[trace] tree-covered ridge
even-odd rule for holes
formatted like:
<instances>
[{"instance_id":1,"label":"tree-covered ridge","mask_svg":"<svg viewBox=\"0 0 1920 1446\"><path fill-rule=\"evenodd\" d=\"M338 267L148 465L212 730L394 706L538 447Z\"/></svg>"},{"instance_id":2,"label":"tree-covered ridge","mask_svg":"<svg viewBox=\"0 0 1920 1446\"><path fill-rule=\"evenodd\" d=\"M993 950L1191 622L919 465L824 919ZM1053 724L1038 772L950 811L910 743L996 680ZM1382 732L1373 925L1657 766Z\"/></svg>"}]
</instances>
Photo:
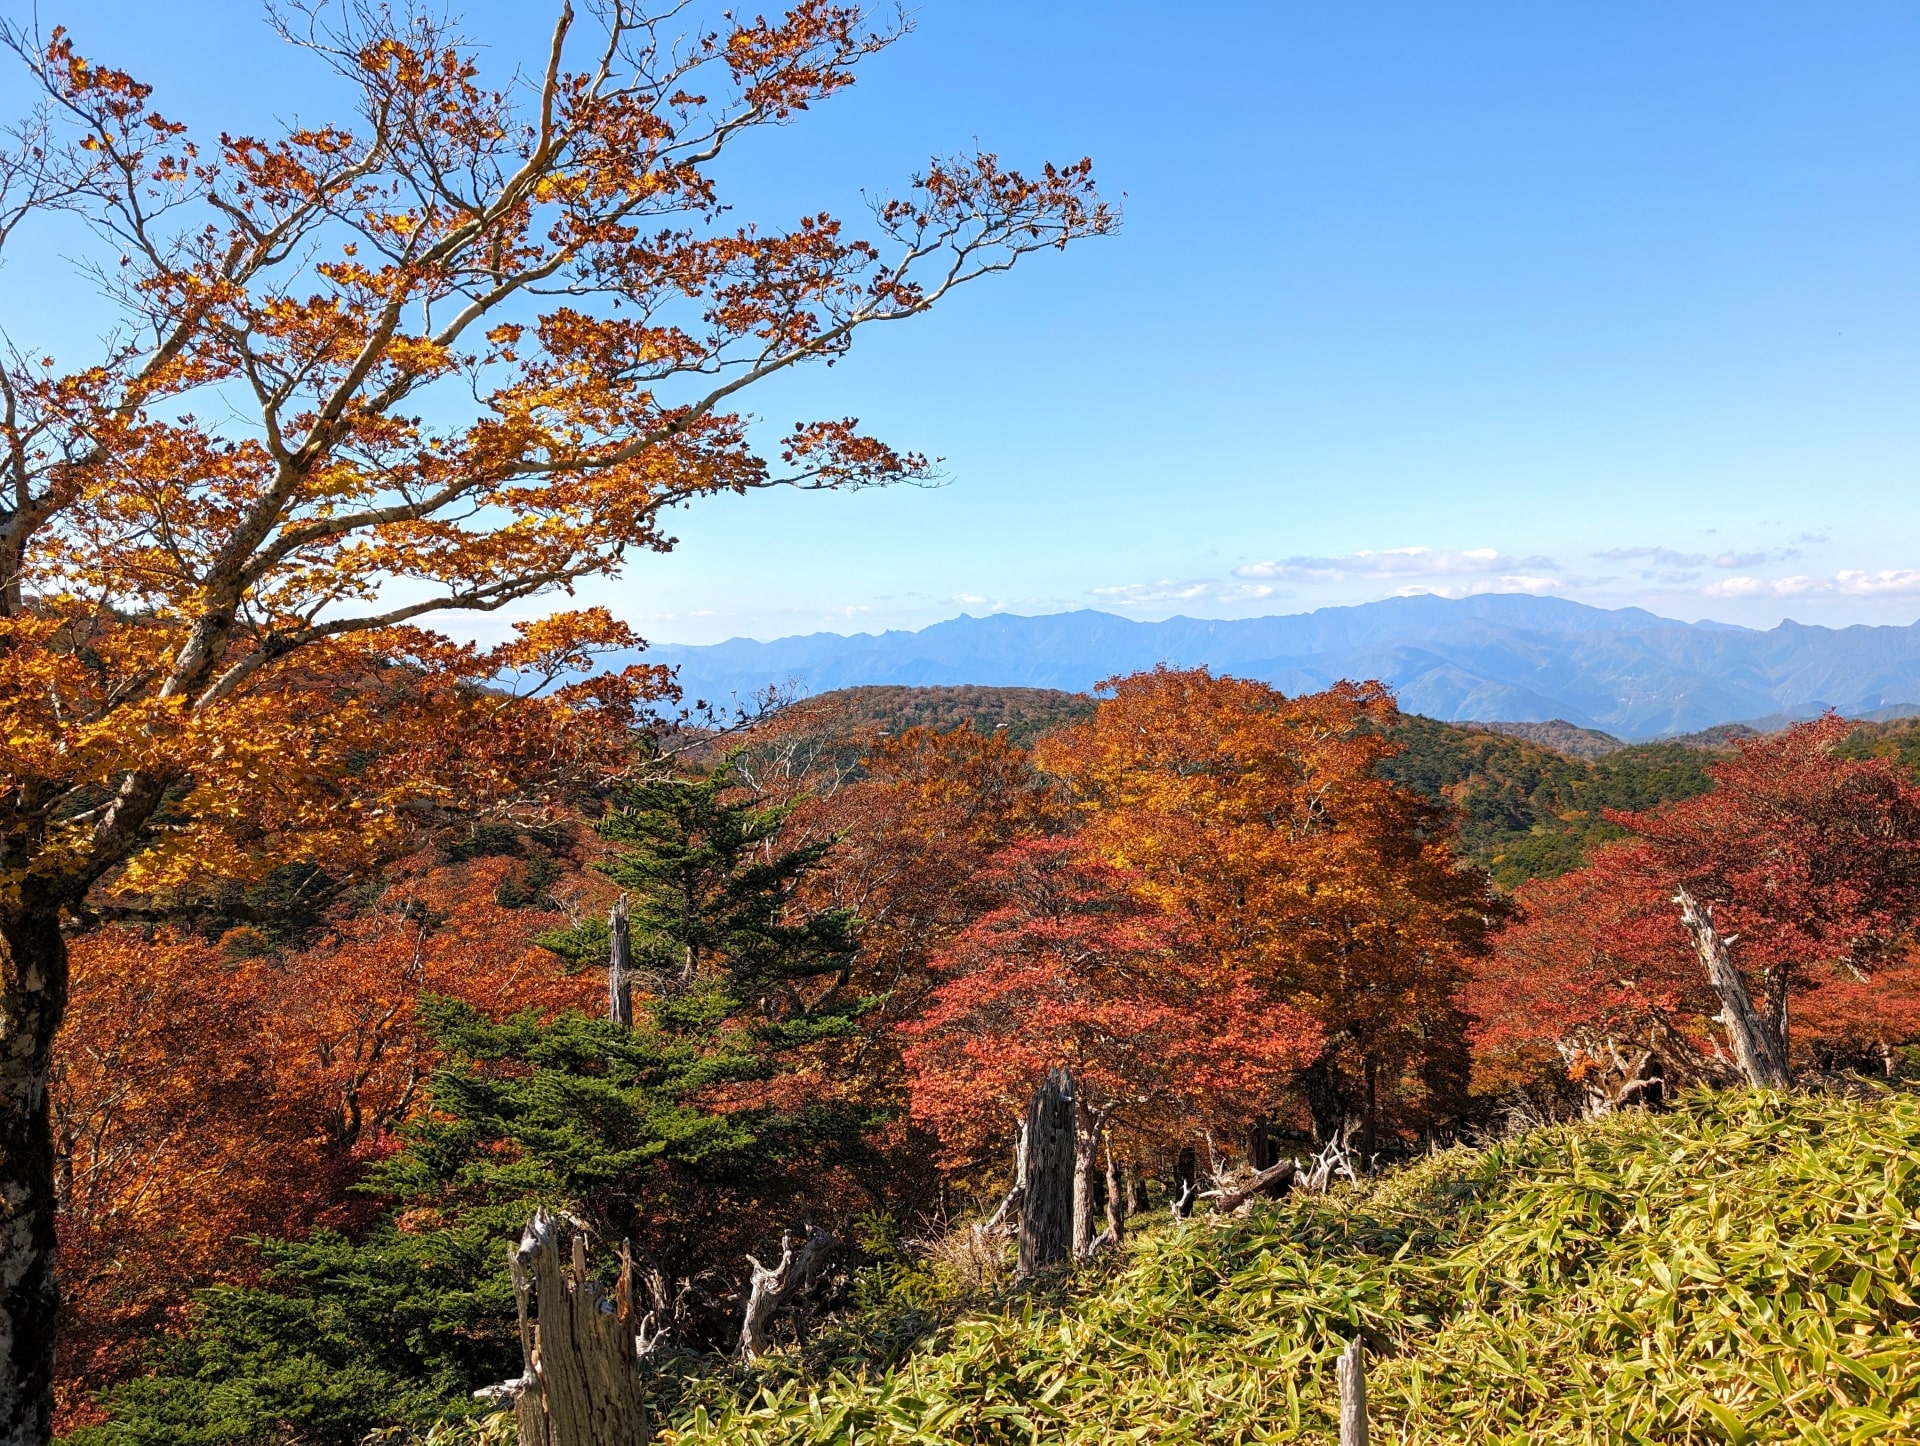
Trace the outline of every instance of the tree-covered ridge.
<instances>
[{"instance_id":1,"label":"tree-covered ridge","mask_svg":"<svg viewBox=\"0 0 1920 1446\"><path fill-rule=\"evenodd\" d=\"M1093 700L1088 695L1044 688L963 686L863 686L819 694L802 705L815 713L822 731L861 732L864 725L875 725L890 736L918 726L944 732L966 723L982 735L1004 730L1008 741L1023 748L1052 728L1083 719L1093 711Z\"/></svg>"},{"instance_id":2,"label":"tree-covered ridge","mask_svg":"<svg viewBox=\"0 0 1920 1446\"><path fill-rule=\"evenodd\" d=\"M1605 809L1640 811L1705 791L1711 753L1691 741L1626 745L1572 725L1459 725L1402 713L1389 735L1400 751L1380 765L1384 777L1459 810L1462 851L1504 888L1576 867L1594 846L1622 835L1604 816ZM816 767L827 764L856 775L871 742L922 727L941 734L963 725L1021 747L1092 715L1096 699L1084 694L1036 688L872 686L837 690L796 703L759 736Z\"/></svg>"},{"instance_id":3,"label":"tree-covered ridge","mask_svg":"<svg viewBox=\"0 0 1920 1446\"><path fill-rule=\"evenodd\" d=\"M1624 835L1606 816L1606 810L1642 811L1707 791L1712 752L1676 742L1626 746L1593 760L1573 757L1521 738L1404 714L1390 733L1401 750L1380 765L1386 777L1458 809L1463 852L1489 871L1498 886L1509 889L1530 878L1555 876L1581 864L1595 847Z\"/></svg>"}]
</instances>

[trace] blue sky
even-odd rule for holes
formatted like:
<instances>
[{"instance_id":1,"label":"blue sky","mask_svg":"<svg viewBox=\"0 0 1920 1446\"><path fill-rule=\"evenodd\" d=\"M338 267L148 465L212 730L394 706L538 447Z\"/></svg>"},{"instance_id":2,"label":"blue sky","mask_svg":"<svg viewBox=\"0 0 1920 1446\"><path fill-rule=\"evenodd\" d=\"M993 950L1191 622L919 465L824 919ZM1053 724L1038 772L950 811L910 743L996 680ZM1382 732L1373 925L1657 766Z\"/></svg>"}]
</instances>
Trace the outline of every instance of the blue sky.
<instances>
[{"instance_id":1,"label":"blue sky","mask_svg":"<svg viewBox=\"0 0 1920 1446\"><path fill-rule=\"evenodd\" d=\"M769 423L851 413L888 439L944 457L949 482L939 489L721 499L682 515L679 550L594 593L661 642L917 626L964 611L1100 608L1137 617L1293 612L1409 591L1527 590L1735 622L1913 623L1920 600L1920 8L1892 3L1193 5L922 0L911 37L875 62L857 87L734 163L741 212L773 221L824 207L850 211L939 153L983 143L1017 165L1089 154L1126 213L1121 235L1034 262L755 400ZM310 88L307 62L279 50L250 2L41 1L42 20L70 24L84 48L153 78L163 108L212 127L255 128ZM74 326L71 301L19 259L0 275L0 304L16 337ZM501 61L531 56L550 22L542 4L495 2L465 11Z\"/></svg>"}]
</instances>

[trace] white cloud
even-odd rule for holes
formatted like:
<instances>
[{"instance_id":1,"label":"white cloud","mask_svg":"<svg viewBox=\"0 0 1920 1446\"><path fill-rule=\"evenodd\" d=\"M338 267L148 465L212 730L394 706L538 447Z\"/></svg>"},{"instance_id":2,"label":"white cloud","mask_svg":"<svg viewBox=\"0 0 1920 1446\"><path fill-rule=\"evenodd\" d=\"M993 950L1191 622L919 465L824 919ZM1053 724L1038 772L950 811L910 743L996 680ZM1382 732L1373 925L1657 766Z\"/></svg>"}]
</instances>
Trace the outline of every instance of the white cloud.
<instances>
[{"instance_id":1,"label":"white cloud","mask_svg":"<svg viewBox=\"0 0 1920 1446\"><path fill-rule=\"evenodd\" d=\"M1455 599L1491 593L1524 593L1537 596L1558 593L1565 589L1565 583L1560 579L1524 574L1511 574L1461 584L1428 586L1412 585L1396 589L1395 596L1429 595Z\"/></svg>"},{"instance_id":2,"label":"white cloud","mask_svg":"<svg viewBox=\"0 0 1920 1446\"><path fill-rule=\"evenodd\" d=\"M1883 596L1890 597L1920 595L1920 569L1884 569L1871 571L1854 569L1841 571L1829 578L1804 575L1770 579L1742 575L1720 580L1702 589L1707 596L1730 598L1795 597L1814 595L1833 595L1863 597Z\"/></svg>"},{"instance_id":3,"label":"white cloud","mask_svg":"<svg viewBox=\"0 0 1920 1446\"><path fill-rule=\"evenodd\" d=\"M1549 559L1538 557L1519 559L1504 557L1494 548L1447 550L1419 546L1376 550L1362 550L1339 557L1295 557L1249 564L1235 569L1234 575L1241 578L1284 579L1323 583L1373 577L1413 577L1506 573L1517 567L1552 568L1558 566Z\"/></svg>"},{"instance_id":4,"label":"white cloud","mask_svg":"<svg viewBox=\"0 0 1920 1446\"><path fill-rule=\"evenodd\" d=\"M1862 596L1883 595L1902 596L1920 593L1920 569L1884 569L1879 571L1844 570L1836 575L1837 590L1845 595Z\"/></svg>"},{"instance_id":5,"label":"white cloud","mask_svg":"<svg viewBox=\"0 0 1920 1446\"><path fill-rule=\"evenodd\" d=\"M1200 581L1181 581L1166 579L1161 581L1094 588L1091 594L1108 602L1125 606L1151 606L1177 602L1202 601L1253 601L1289 595L1264 584L1241 584Z\"/></svg>"}]
</instances>

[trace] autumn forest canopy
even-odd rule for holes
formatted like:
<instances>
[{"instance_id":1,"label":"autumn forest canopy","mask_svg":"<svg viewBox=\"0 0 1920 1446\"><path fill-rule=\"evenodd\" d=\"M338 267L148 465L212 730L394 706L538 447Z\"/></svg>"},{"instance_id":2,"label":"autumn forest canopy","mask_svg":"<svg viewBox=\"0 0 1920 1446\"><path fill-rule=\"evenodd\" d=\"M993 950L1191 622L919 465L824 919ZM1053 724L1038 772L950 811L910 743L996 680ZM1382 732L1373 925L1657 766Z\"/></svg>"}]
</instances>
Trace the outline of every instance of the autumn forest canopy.
<instances>
[{"instance_id":1,"label":"autumn forest canopy","mask_svg":"<svg viewBox=\"0 0 1920 1446\"><path fill-rule=\"evenodd\" d=\"M1261 682L1168 666L1111 679L1096 691L873 689L716 709L652 664L607 665L642 644L609 609L571 606L571 590L672 548L671 510L725 493L866 487L933 476L931 462L831 415L770 433L748 408L760 382L844 355L871 323L915 320L963 288L1117 229L1084 159L1015 169L990 152L934 160L852 220L810 213L781 228L737 224L720 163L738 147L776 145L906 32L901 17L809 2L772 18L616 3L560 12L538 57L497 74L450 20L373 6L277 10L280 34L353 95L351 114L262 136L195 133L95 38L9 21L0 36L34 95L0 152L0 245L42 227L79 237L118 326L85 358L7 335L0 378L0 1443L305 1443L643 1440L777 1374L885 1371L975 1301L1012 1299L1128 1258L1147 1221L1239 1218L1273 1195L1331 1193L1513 1127L1665 1108L1689 1090L1898 1082L1920 1070L1920 730L1827 718L1712 748L1645 744L1594 758L1404 714L1378 681L1289 696ZM633 1403L617 1436L568 1435L560 1331L615 1345L581 1380Z\"/></svg>"},{"instance_id":2,"label":"autumn forest canopy","mask_svg":"<svg viewBox=\"0 0 1920 1446\"><path fill-rule=\"evenodd\" d=\"M485 1411L469 1394L517 1373L514 1303L500 1251L537 1207L562 1210L644 1265L674 1379L735 1370L751 1257L770 1263L786 1230L831 1234L835 1253L801 1303L769 1321L766 1348L828 1330L906 1247L1000 1201L1033 1091L1061 1066L1072 1073L1073 1182L1061 1245L1094 1259L1222 1169L1311 1157L1334 1142L1372 1170L1506 1121L1573 1117L1616 1098L1650 1054L1673 1087L1738 1080L1712 986L1671 898L1682 887L1711 902L1800 1075L1903 1074L1920 1033L1913 941L1914 729L1821 723L1680 759L1658 746L1611 755L1611 774L1523 741L1405 718L1372 686L1290 699L1261 684L1167 670L1119 680L1097 701L1042 694L1020 705L957 689L944 728L877 716L875 699L829 694L728 733L667 729L638 737L631 775L541 823L452 818L414 850L360 877L316 859L177 895L164 910L108 906L74 934L72 1013L55 1058L54 1121L62 1165L63 1379L77 1440L358 1440L369 1430ZM1515 811L1639 786L1656 800L1520 835L1554 842L1554 863L1512 889L1488 875L1487 798ZM609 998L615 927L623 937L625 1020Z\"/></svg>"}]
</instances>

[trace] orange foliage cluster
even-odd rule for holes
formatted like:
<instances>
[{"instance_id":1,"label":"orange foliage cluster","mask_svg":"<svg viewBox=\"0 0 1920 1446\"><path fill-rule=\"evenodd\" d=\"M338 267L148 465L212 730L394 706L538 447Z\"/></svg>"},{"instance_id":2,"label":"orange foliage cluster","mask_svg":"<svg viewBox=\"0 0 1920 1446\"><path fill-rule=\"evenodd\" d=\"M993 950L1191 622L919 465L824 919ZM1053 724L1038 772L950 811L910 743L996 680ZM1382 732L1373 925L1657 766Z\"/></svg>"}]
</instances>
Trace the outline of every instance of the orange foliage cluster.
<instances>
[{"instance_id":1,"label":"orange foliage cluster","mask_svg":"<svg viewBox=\"0 0 1920 1446\"><path fill-rule=\"evenodd\" d=\"M820 814L825 826L851 829L835 876L841 897L868 918L862 960L901 1025L915 1116L940 1132L951 1159L979 1160L988 1142L1008 1135L1029 1091L1057 1063L1083 1071L1095 1111L1132 1136L1172 1144L1204 1127L1282 1116L1326 1136L1354 1122L1379 1144L1446 1120L1465 1098L1465 1020L1452 1003L1494 911L1483 878L1457 866L1450 818L1376 775L1394 705L1379 687L1349 687L1291 700L1263 684L1165 668L1115 681L1088 721L1043 737L1031 758L1002 739L915 730L875 748L868 777L839 789Z\"/></svg>"},{"instance_id":2,"label":"orange foliage cluster","mask_svg":"<svg viewBox=\"0 0 1920 1446\"><path fill-rule=\"evenodd\" d=\"M1304 1108L1320 1137L1358 1122L1369 1148L1448 1119L1463 1100L1466 1081L1465 1022L1453 1002L1495 910L1483 876L1456 863L1452 818L1424 800L1381 779L1375 765L1393 749L1382 733L1397 715L1390 696L1376 684L1350 685L1289 699L1265 684L1164 668L1119 680L1089 722L1042 740L1037 761L1068 782L1081 809L1085 843L1135 877L1137 892L1176 920L1181 947L1255 989L1278 1030L1291 1010L1311 1019L1322 1042L1291 1093L1248 1093L1246 1110Z\"/></svg>"},{"instance_id":3,"label":"orange foliage cluster","mask_svg":"<svg viewBox=\"0 0 1920 1446\"><path fill-rule=\"evenodd\" d=\"M378 1208L350 1191L369 1165L395 1148L394 1131L417 1102L433 1057L412 1018L422 992L461 998L493 1014L593 1006L603 985L591 975L567 975L557 957L528 943L536 931L565 924L565 915L536 907L505 908L523 865L509 858L448 865L421 858L392 870L372 898L337 912L303 948L276 953L249 927L217 941L115 925L83 937L73 949L73 995L52 1090L62 1203L62 1275L68 1293L61 1370L70 1388L95 1387L128 1368L141 1342L183 1312L196 1285L247 1277L253 1265L245 1236L298 1234L316 1225L352 1227ZM596 887L577 875L555 887L574 902Z\"/></svg>"}]
</instances>

